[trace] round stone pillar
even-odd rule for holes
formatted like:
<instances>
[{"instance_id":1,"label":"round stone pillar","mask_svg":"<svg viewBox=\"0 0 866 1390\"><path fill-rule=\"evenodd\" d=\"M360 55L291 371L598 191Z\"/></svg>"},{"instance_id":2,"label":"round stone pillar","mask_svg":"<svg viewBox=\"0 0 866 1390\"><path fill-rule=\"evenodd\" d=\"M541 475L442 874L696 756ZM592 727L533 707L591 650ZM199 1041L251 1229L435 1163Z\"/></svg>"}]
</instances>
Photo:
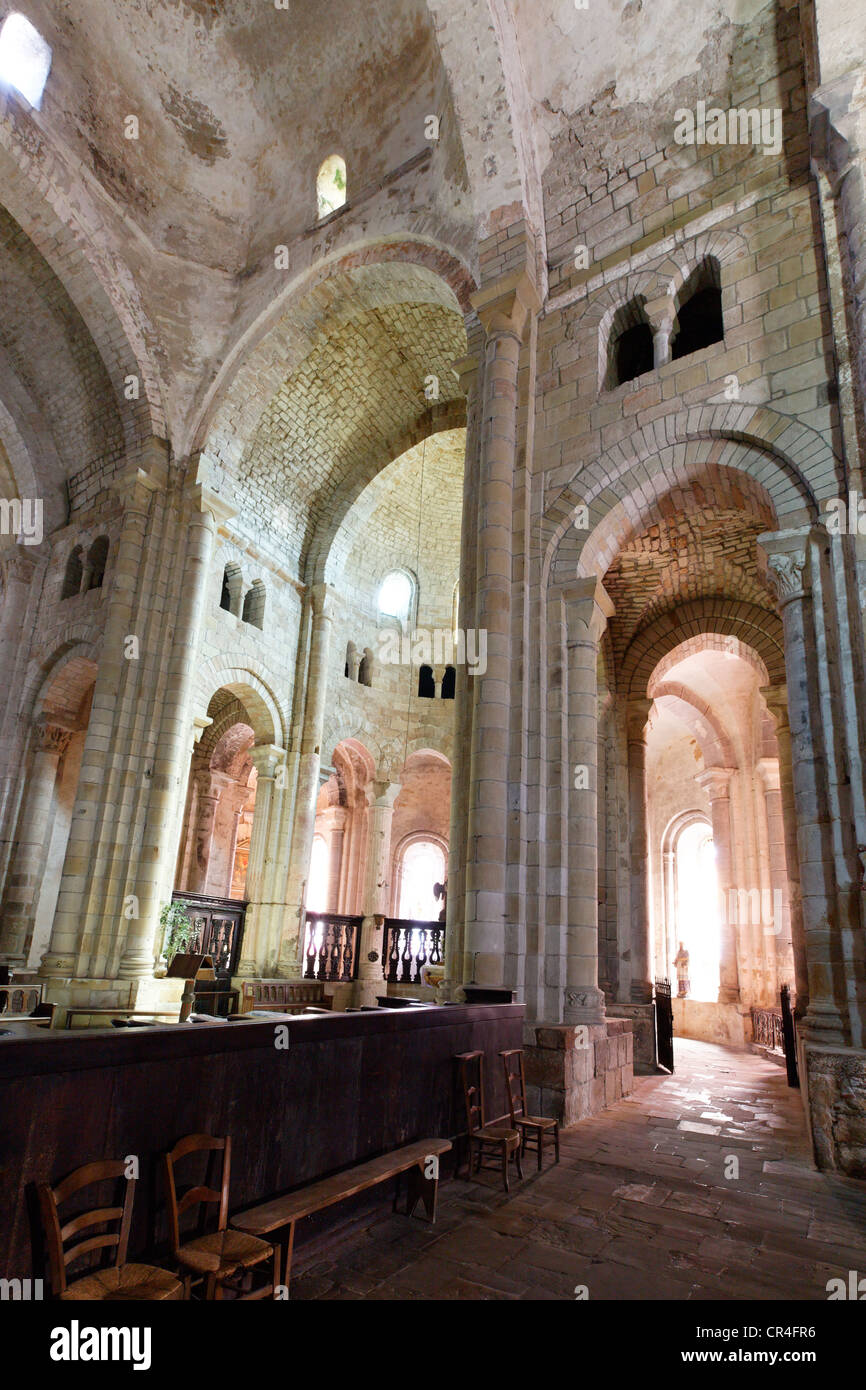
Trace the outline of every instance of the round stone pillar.
<instances>
[{"instance_id":1,"label":"round stone pillar","mask_svg":"<svg viewBox=\"0 0 866 1390\"><path fill-rule=\"evenodd\" d=\"M257 774L255 802L244 896L247 900L242 956L237 968L238 976L250 978L262 975L270 956L278 949L277 941L269 941L268 921L274 897L273 871L275 851L275 822L279 820L277 781L285 762L285 749L265 744L250 748L250 755Z\"/></svg>"},{"instance_id":2,"label":"round stone pillar","mask_svg":"<svg viewBox=\"0 0 866 1390\"><path fill-rule=\"evenodd\" d=\"M708 794L710 805L718 887L720 919L720 980L718 1003L735 1004L740 1002L738 957L737 953L738 895L734 881L730 803L730 786L734 769L712 767L697 776L695 780Z\"/></svg>"},{"instance_id":3,"label":"round stone pillar","mask_svg":"<svg viewBox=\"0 0 866 1390\"><path fill-rule=\"evenodd\" d=\"M471 298L486 334L477 479L476 625L487 632L487 666L473 677L474 699L465 893L464 980L495 986L504 986L516 970L516 962L506 962L507 910L507 800L512 672L511 661L512 510L517 448L516 415L520 353L526 325L539 304L537 292L524 271L482 289Z\"/></svg>"},{"instance_id":4,"label":"round stone pillar","mask_svg":"<svg viewBox=\"0 0 866 1390\"><path fill-rule=\"evenodd\" d=\"M327 903L329 912L335 913L339 912L343 859L343 852L347 815L345 808L336 806L331 814L331 824L328 843L329 847Z\"/></svg>"},{"instance_id":5,"label":"round stone pillar","mask_svg":"<svg viewBox=\"0 0 866 1390\"><path fill-rule=\"evenodd\" d=\"M649 904L649 852L646 771L646 740L649 714L653 704L651 699L633 699L628 702L626 714L631 888L631 957L632 965L631 1000L635 1003L650 1003L653 997L651 926Z\"/></svg>"},{"instance_id":6,"label":"round stone pillar","mask_svg":"<svg viewBox=\"0 0 866 1390\"><path fill-rule=\"evenodd\" d=\"M808 1008L809 990L801 895L796 815L793 780L791 731L789 727L787 689L782 685L761 688L767 707L774 720L778 751L779 797L782 821L785 874L788 890L788 903L796 998L794 1011L798 1018L803 1016Z\"/></svg>"},{"instance_id":7,"label":"round stone pillar","mask_svg":"<svg viewBox=\"0 0 866 1390\"><path fill-rule=\"evenodd\" d=\"M772 898L771 922L764 925L765 939L773 948L771 956L775 964L776 978L773 982L773 1003L777 1002L778 989L781 983L794 983L794 965L788 883L786 868L785 836L779 759L761 758L755 766L762 784L767 832L767 850Z\"/></svg>"},{"instance_id":8,"label":"round stone pillar","mask_svg":"<svg viewBox=\"0 0 866 1390\"><path fill-rule=\"evenodd\" d=\"M332 610L330 590L323 584L312 587L309 594L310 612L310 639L306 697L297 767L291 849L285 898L287 904L286 931L280 946L279 974L303 978L305 965L303 933L300 928L302 894L308 874L314 833L328 677L328 667L332 630Z\"/></svg>"},{"instance_id":9,"label":"round stone pillar","mask_svg":"<svg viewBox=\"0 0 866 1390\"><path fill-rule=\"evenodd\" d=\"M394 804L401 789L400 782L374 781L369 789L367 855L364 880L358 980L354 993L356 1006L375 1005L377 996L385 991L383 964L384 919L387 914Z\"/></svg>"},{"instance_id":10,"label":"round stone pillar","mask_svg":"<svg viewBox=\"0 0 866 1390\"><path fill-rule=\"evenodd\" d=\"M834 973L839 969L835 895L836 885L829 808L827 803L825 758L814 722L822 718L819 703L810 674L810 663L814 658L813 627L811 620L811 597L808 591L810 532L793 530L759 536L759 551L766 563L766 578L782 615L785 655L802 908L809 986L809 1002L804 1024L812 1041L838 1042L844 1035L842 1018L834 993Z\"/></svg>"},{"instance_id":11,"label":"round stone pillar","mask_svg":"<svg viewBox=\"0 0 866 1390\"><path fill-rule=\"evenodd\" d=\"M15 834L2 910L0 929L0 959L10 967L22 969L26 964L34 925L40 887L50 842L54 811L54 800L60 762L69 744L74 725L46 717L38 721L34 729L33 754Z\"/></svg>"},{"instance_id":12,"label":"round stone pillar","mask_svg":"<svg viewBox=\"0 0 866 1390\"><path fill-rule=\"evenodd\" d=\"M195 776L196 797L195 810L195 825L193 835L193 851L188 880L189 886L188 891L199 894L206 894L211 852L217 811L223 788L217 784L212 773L207 769Z\"/></svg>"},{"instance_id":13,"label":"round stone pillar","mask_svg":"<svg viewBox=\"0 0 866 1390\"><path fill-rule=\"evenodd\" d=\"M565 930L565 981L561 1020L567 1024L591 1024L605 1021L604 995L598 986L598 696L597 671L599 642L613 611L612 603L597 578L580 579L562 590L567 651L568 803L569 817L567 924Z\"/></svg>"}]
</instances>

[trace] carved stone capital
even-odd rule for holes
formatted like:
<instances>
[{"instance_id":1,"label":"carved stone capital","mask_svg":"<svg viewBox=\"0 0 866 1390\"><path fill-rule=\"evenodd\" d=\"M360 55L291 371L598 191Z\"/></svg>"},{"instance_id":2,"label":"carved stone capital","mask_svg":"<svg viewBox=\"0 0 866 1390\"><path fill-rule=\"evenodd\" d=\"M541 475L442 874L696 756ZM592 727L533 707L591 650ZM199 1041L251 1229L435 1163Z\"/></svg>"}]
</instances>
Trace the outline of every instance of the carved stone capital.
<instances>
[{"instance_id":1,"label":"carved stone capital","mask_svg":"<svg viewBox=\"0 0 866 1390\"><path fill-rule=\"evenodd\" d=\"M274 778L280 766L286 762L286 751L282 748L275 745L255 745L249 749L249 754L259 778Z\"/></svg>"},{"instance_id":2,"label":"carved stone capital","mask_svg":"<svg viewBox=\"0 0 866 1390\"><path fill-rule=\"evenodd\" d=\"M805 598L808 588L808 548L810 530L793 530L781 532L761 534L758 539L759 571L780 610L792 601Z\"/></svg>"},{"instance_id":3,"label":"carved stone capital","mask_svg":"<svg viewBox=\"0 0 866 1390\"><path fill-rule=\"evenodd\" d=\"M75 728L73 723L51 717L44 717L36 722L34 726L35 747L38 752L45 752L60 755L65 754Z\"/></svg>"},{"instance_id":4,"label":"carved stone capital","mask_svg":"<svg viewBox=\"0 0 866 1390\"><path fill-rule=\"evenodd\" d=\"M597 647L609 620L614 614L614 606L600 581L594 577L575 580L557 591L565 607L566 619L566 641L569 649L590 645Z\"/></svg>"},{"instance_id":5,"label":"carved stone capital","mask_svg":"<svg viewBox=\"0 0 866 1390\"><path fill-rule=\"evenodd\" d=\"M711 803L717 800L728 799L730 795L730 784L734 773L734 769L718 767L711 767L694 777L697 784L707 792Z\"/></svg>"},{"instance_id":6,"label":"carved stone capital","mask_svg":"<svg viewBox=\"0 0 866 1390\"><path fill-rule=\"evenodd\" d=\"M471 301L488 338L500 336L512 336L522 342L527 323L533 313L537 313L541 305L541 298L533 281L524 267L484 287L471 296Z\"/></svg>"},{"instance_id":7,"label":"carved stone capital","mask_svg":"<svg viewBox=\"0 0 866 1390\"><path fill-rule=\"evenodd\" d=\"M764 686L760 688L768 710L774 720L777 734L789 728L787 686L783 684Z\"/></svg>"},{"instance_id":8,"label":"carved stone capital","mask_svg":"<svg viewBox=\"0 0 866 1390\"><path fill-rule=\"evenodd\" d=\"M756 770L762 781L765 792L779 792L781 788L779 762L778 758L761 758L756 763Z\"/></svg>"}]
</instances>

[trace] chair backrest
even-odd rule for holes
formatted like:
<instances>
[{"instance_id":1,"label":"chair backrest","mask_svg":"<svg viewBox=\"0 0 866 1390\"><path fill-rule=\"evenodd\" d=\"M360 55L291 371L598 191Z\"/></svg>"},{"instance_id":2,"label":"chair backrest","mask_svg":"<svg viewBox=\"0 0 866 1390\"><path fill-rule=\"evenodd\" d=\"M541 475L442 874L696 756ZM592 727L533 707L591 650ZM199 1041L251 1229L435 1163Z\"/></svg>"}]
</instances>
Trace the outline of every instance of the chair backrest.
<instances>
[{"instance_id":1,"label":"chair backrest","mask_svg":"<svg viewBox=\"0 0 866 1390\"><path fill-rule=\"evenodd\" d=\"M38 1194L49 1259L52 1289L58 1298L67 1288L66 1268L74 1261L91 1251L102 1248L115 1248L115 1265L125 1264L131 1223L136 1179L126 1177L127 1168L124 1160L94 1162L78 1168L54 1188L46 1183L38 1183ZM125 1188L122 1203L118 1205L96 1207L75 1217L61 1226L58 1208L83 1187L110 1180L124 1180ZM70 1239L89 1227L96 1226L110 1227L117 1226L79 1240L67 1248Z\"/></svg>"},{"instance_id":2,"label":"chair backrest","mask_svg":"<svg viewBox=\"0 0 866 1390\"><path fill-rule=\"evenodd\" d=\"M227 1228L230 1169L231 1143L230 1137L216 1137L203 1134L191 1134L180 1140L169 1153L163 1155L168 1203L169 1228L172 1251L176 1255L181 1243L180 1230L180 1218L190 1208L204 1204L219 1204L217 1231ZM201 1152L214 1152L222 1154L222 1169L218 1187L211 1187L203 1183L187 1188L181 1195L178 1190L175 1168L188 1155Z\"/></svg>"},{"instance_id":3,"label":"chair backrest","mask_svg":"<svg viewBox=\"0 0 866 1390\"><path fill-rule=\"evenodd\" d=\"M526 1115L526 1103L524 1062L523 1049L509 1049L500 1052L504 1070L506 1091L512 1125L514 1125L516 1117ZM517 1064L512 1060L517 1057Z\"/></svg>"},{"instance_id":4,"label":"chair backrest","mask_svg":"<svg viewBox=\"0 0 866 1390\"><path fill-rule=\"evenodd\" d=\"M484 1055L482 1051L460 1054L461 1071L468 1130L470 1136L486 1125L484 1102Z\"/></svg>"}]
</instances>

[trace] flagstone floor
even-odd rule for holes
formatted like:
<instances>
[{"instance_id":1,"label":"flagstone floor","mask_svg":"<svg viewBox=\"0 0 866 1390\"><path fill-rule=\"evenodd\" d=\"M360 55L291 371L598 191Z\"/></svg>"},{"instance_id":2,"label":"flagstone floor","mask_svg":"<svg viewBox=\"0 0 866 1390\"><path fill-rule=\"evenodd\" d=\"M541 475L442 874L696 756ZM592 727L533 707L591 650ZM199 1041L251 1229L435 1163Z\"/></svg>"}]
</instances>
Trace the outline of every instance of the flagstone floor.
<instances>
[{"instance_id":1,"label":"flagstone floor","mask_svg":"<svg viewBox=\"0 0 866 1390\"><path fill-rule=\"evenodd\" d=\"M817 1173L810 1160L799 1094L787 1088L784 1070L752 1054L678 1038L675 1075L637 1079L634 1096L563 1133L561 1164L546 1158L543 1173L536 1173L534 1155L526 1155L523 1183L514 1176L509 1196L492 1170L469 1182L462 1179L442 1183L437 1225L393 1214L386 1199L363 1226L323 1252L297 1252L291 1299L453 1300L458 1299L573 1300L585 1285L590 1299L825 1299L827 1281L855 1270L866 1277L866 1183Z\"/></svg>"}]
</instances>

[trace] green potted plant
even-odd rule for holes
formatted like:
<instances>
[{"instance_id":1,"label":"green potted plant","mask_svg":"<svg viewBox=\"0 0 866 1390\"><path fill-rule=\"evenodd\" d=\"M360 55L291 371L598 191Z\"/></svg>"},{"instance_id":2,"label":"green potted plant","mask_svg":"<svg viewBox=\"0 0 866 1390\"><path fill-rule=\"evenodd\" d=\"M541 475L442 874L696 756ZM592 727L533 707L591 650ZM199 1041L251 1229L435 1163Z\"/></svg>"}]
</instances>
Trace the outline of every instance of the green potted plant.
<instances>
[{"instance_id":1,"label":"green potted plant","mask_svg":"<svg viewBox=\"0 0 866 1390\"><path fill-rule=\"evenodd\" d=\"M162 905L159 916L159 921L163 931L163 955L169 965L176 954L186 948L192 934L193 928L183 903L172 901Z\"/></svg>"}]
</instances>

